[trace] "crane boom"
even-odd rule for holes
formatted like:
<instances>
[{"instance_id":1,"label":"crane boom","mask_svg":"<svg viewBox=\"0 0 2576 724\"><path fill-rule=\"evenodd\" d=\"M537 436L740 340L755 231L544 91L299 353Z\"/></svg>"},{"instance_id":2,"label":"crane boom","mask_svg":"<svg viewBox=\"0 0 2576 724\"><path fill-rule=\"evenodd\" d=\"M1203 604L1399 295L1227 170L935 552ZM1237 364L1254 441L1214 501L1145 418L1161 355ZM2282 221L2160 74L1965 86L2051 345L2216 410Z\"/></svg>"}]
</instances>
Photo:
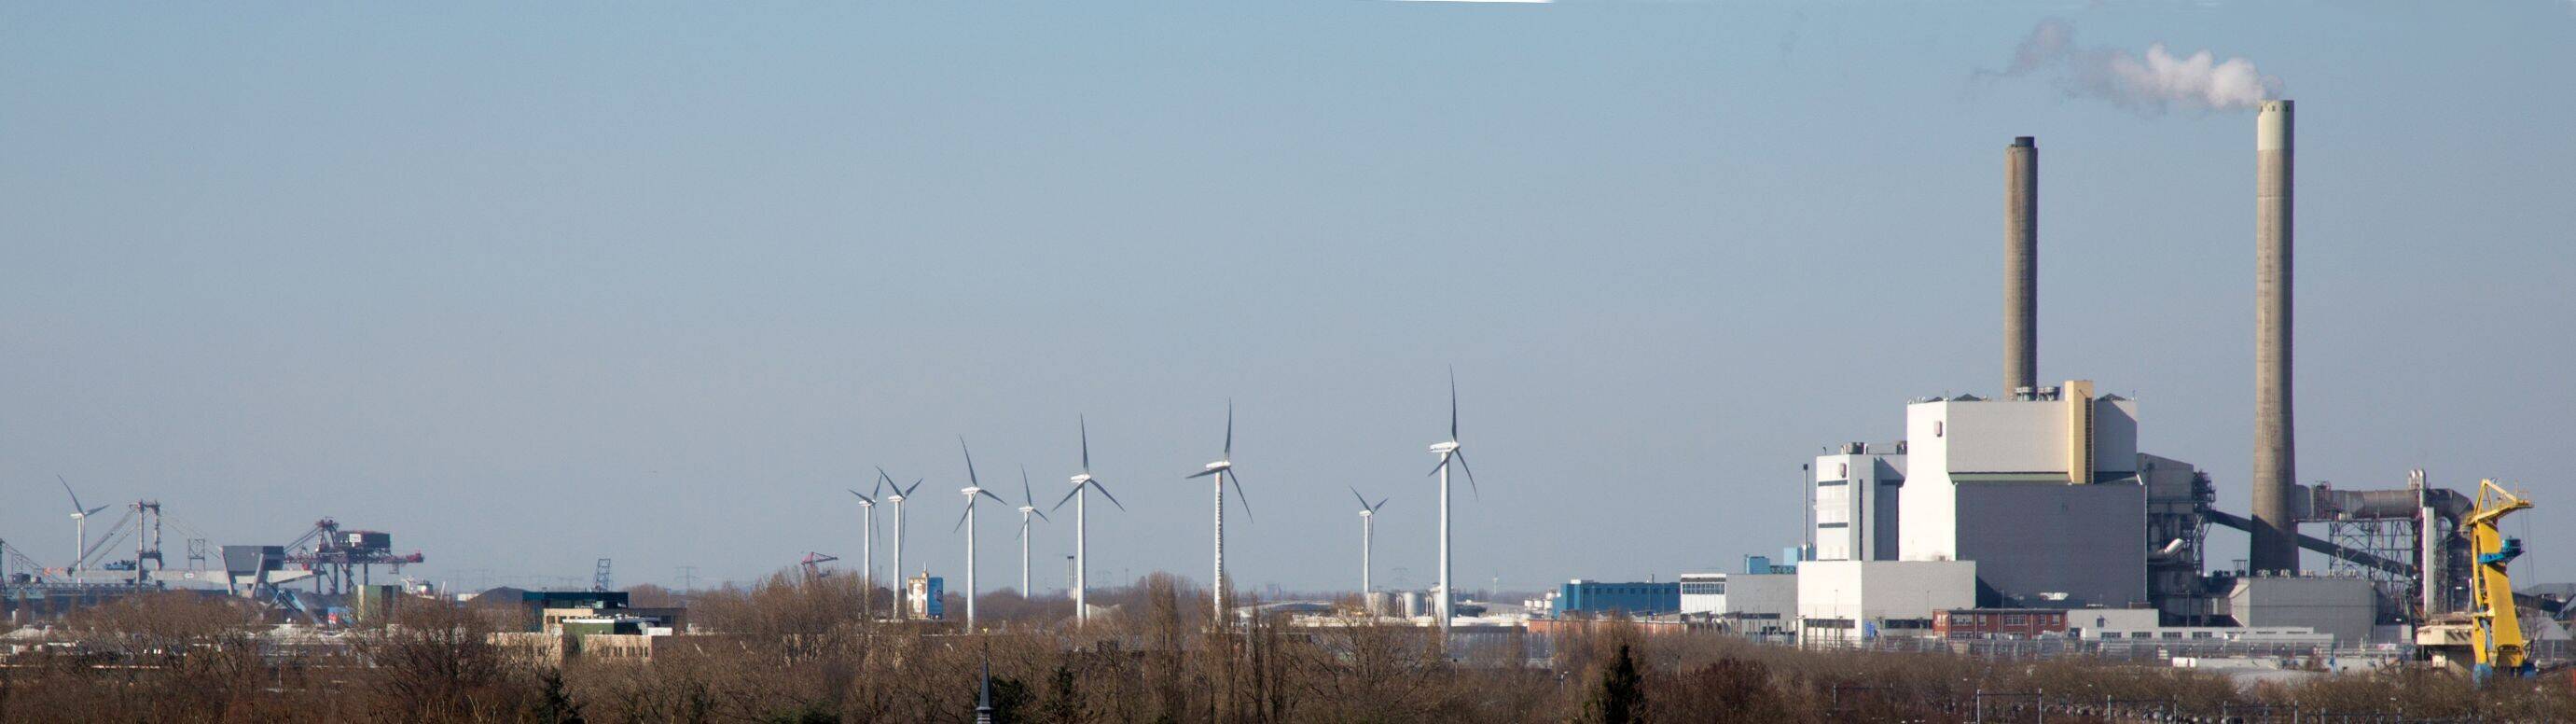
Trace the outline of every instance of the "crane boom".
<instances>
[{"instance_id":1,"label":"crane boom","mask_svg":"<svg viewBox=\"0 0 2576 724\"><path fill-rule=\"evenodd\" d=\"M2481 481L2475 510L2462 521L2469 534L2475 568L2470 580L2476 609L2471 612L2476 631L2474 676L2482 681L2499 670L2515 676L2531 676L2534 672L2533 664L2527 657L2527 642L2521 629L2507 565L2524 551L2519 539L2503 537L2498 523L2508 514L2530 508L2532 504L2489 479Z\"/></svg>"}]
</instances>

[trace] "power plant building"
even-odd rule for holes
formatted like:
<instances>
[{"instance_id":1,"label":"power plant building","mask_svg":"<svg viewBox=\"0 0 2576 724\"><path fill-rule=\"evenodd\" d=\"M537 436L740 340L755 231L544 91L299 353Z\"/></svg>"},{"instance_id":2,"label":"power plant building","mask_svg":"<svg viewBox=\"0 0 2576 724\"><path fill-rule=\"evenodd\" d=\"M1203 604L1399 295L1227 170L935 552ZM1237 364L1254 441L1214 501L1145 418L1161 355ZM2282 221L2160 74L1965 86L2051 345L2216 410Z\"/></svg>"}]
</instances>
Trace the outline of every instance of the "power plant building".
<instances>
[{"instance_id":1,"label":"power plant building","mask_svg":"<svg viewBox=\"0 0 2576 724\"><path fill-rule=\"evenodd\" d=\"M1905 481L1906 449L1904 442L1874 444L1850 443L1831 454L1817 457L1813 465L1815 491L1812 500L1811 559L1825 561L1864 560L1899 560L1899 492Z\"/></svg>"},{"instance_id":2,"label":"power plant building","mask_svg":"<svg viewBox=\"0 0 2576 724\"><path fill-rule=\"evenodd\" d=\"M2138 476L2136 402L2109 395L2094 397L2090 382L2072 381L2061 387L2039 389L2018 400L1987 400L1968 396L1920 401L1907 406L1908 477L1901 488L1899 561L1977 561L1978 582L1988 606L2098 606L2147 605L2145 490Z\"/></svg>"}]
</instances>

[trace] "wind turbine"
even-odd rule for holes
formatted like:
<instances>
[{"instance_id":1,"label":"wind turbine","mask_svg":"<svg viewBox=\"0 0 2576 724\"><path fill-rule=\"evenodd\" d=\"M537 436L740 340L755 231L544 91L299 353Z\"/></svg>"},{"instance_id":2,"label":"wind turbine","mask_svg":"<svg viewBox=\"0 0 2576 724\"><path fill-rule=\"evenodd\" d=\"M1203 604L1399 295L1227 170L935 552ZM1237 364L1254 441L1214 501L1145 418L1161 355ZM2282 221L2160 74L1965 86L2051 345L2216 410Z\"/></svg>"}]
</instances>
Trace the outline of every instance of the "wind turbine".
<instances>
[{"instance_id":1,"label":"wind turbine","mask_svg":"<svg viewBox=\"0 0 2576 724\"><path fill-rule=\"evenodd\" d=\"M894 523L893 569L901 582L904 573L902 565L904 543L905 503L923 482L918 478L911 486L893 485L894 493L884 498L895 506ZM892 604L898 619L903 618L906 595L899 590L893 598ZM881 476L885 472L880 468Z\"/></svg>"},{"instance_id":2,"label":"wind turbine","mask_svg":"<svg viewBox=\"0 0 2576 724\"><path fill-rule=\"evenodd\" d=\"M1454 369L1450 378L1450 439L1429 446L1429 451L1439 456L1439 462L1432 473L1439 478L1439 589L1436 596L1436 616L1443 643L1448 642L1451 631L1454 593L1451 575L1452 570L1450 510L1451 493L1449 469L1453 460L1470 481L1472 491L1476 484L1458 440L1458 412Z\"/></svg>"},{"instance_id":3,"label":"wind turbine","mask_svg":"<svg viewBox=\"0 0 2576 724\"><path fill-rule=\"evenodd\" d=\"M72 508L69 516L75 524L76 537L75 544L75 554L65 571L67 576L78 572L80 564L87 553L86 519L110 506L103 505L96 507L85 508L66 481L58 474L58 478L72 502Z\"/></svg>"},{"instance_id":4,"label":"wind turbine","mask_svg":"<svg viewBox=\"0 0 2576 724\"><path fill-rule=\"evenodd\" d=\"M1231 460L1232 422L1232 402L1228 400L1227 417L1223 456L1220 460L1205 464L1203 471L1189 475L1184 479L1215 476L1215 485L1213 538L1214 542L1214 581L1212 586L1213 626L1225 626L1225 599L1227 587L1224 564L1223 503L1225 490L1230 479L1238 477L1233 471ZM1250 505L1239 484L1239 480L1234 480L1234 488L1246 511L1247 521L1251 518Z\"/></svg>"},{"instance_id":5,"label":"wind turbine","mask_svg":"<svg viewBox=\"0 0 2576 724\"><path fill-rule=\"evenodd\" d=\"M880 476L872 495L861 494L853 488L847 491L858 498L859 504L863 509L863 609L869 617L873 615L874 561L873 553L876 498L883 496L884 487L891 480L880 467Z\"/></svg>"},{"instance_id":6,"label":"wind turbine","mask_svg":"<svg viewBox=\"0 0 2576 724\"><path fill-rule=\"evenodd\" d=\"M1373 543L1373 515L1390 500L1383 498L1372 506L1353 486L1351 490L1361 506L1359 514L1363 522L1363 585L1362 589L1363 609L1368 607L1367 598L1373 590L1371 583L1371 554Z\"/></svg>"},{"instance_id":7,"label":"wind turbine","mask_svg":"<svg viewBox=\"0 0 2576 724\"><path fill-rule=\"evenodd\" d=\"M1031 597L1030 571L1031 559L1029 530L1032 516L1052 522L1045 514L1034 505L1033 491L1028 480L1026 468L1022 464L1022 471L1024 494L1024 503L1018 509L1022 514L1023 518L1018 537L1021 544L1023 561L1019 590L1023 598Z\"/></svg>"},{"instance_id":8,"label":"wind turbine","mask_svg":"<svg viewBox=\"0 0 2576 724\"><path fill-rule=\"evenodd\" d=\"M991 498L1000 503L1008 504L997 496L982 488L972 465L971 451L967 450L965 441L961 434L960 441L970 479L970 486L959 490L966 498L966 508L961 518L951 531L964 530L966 538L966 578L965 595L966 611L965 628L970 633L976 631L976 600L977 596L975 531L973 526L975 507L978 496Z\"/></svg>"},{"instance_id":9,"label":"wind turbine","mask_svg":"<svg viewBox=\"0 0 2576 724\"><path fill-rule=\"evenodd\" d=\"M1077 623L1088 623L1087 595L1087 540L1086 489L1096 489L1121 510L1125 510L1090 472L1087 439L1087 420L1078 417L1081 434L1081 452L1082 472L1070 478L1073 489L1053 507L1060 509L1068 499L1076 504L1077 531L1075 559L1075 574L1073 580L1073 595L1077 610Z\"/></svg>"}]
</instances>

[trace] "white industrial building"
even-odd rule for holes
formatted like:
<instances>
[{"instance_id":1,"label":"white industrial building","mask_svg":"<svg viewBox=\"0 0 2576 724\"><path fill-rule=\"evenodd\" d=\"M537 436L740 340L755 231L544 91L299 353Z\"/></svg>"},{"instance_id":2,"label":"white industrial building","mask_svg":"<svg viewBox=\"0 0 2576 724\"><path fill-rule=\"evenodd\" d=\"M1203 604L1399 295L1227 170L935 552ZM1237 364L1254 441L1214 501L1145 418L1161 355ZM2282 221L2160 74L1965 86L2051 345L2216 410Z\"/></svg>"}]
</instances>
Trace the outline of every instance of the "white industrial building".
<instances>
[{"instance_id":1,"label":"white industrial building","mask_svg":"<svg viewBox=\"0 0 2576 724\"><path fill-rule=\"evenodd\" d=\"M1859 642L1876 634L1929 633L1934 611L1975 608L1979 565L1972 561L1810 561L1798 567L1796 604L1799 630L1804 642L1823 644Z\"/></svg>"},{"instance_id":2,"label":"white industrial building","mask_svg":"<svg viewBox=\"0 0 2576 724\"><path fill-rule=\"evenodd\" d=\"M2072 381L2060 388L2043 388L2020 400L1983 400L1970 397L1920 401L1907 406L1908 477L1901 488L1899 560L1911 561L1977 560L1979 578L1998 606L2123 606L2147 604L2145 490L2138 477L2136 403L2116 396L2093 397L2090 381Z\"/></svg>"},{"instance_id":3,"label":"white industrial building","mask_svg":"<svg viewBox=\"0 0 2576 724\"><path fill-rule=\"evenodd\" d=\"M1812 502L1812 561L1899 560L1899 492L1905 481L1906 447L1904 442L1875 444L1849 443L1833 453L1817 457L1813 465L1815 490Z\"/></svg>"},{"instance_id":4,"label":"white industrial building","mask_svg":"<svg viewBox=\"0 0 2576 724\"><path fill-rule=\"evenodd\" d=\"M1681 612L1686 619L1701 619L1716 622L1737 633L1749 635L1776 635L1795 634L1797 627L1800 576L1792 573L1686 573L1680 577Z\"/></svg>"}]
</instances>

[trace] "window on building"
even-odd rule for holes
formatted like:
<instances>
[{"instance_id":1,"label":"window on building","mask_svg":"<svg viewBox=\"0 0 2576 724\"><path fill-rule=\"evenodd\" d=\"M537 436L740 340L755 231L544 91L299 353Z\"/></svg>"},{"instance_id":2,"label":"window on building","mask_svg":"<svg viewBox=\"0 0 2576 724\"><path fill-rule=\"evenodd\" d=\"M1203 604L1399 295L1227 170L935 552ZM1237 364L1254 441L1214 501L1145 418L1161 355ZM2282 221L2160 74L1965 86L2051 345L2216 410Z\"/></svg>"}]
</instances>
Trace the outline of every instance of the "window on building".
<instances>
[{"instance_id":1,"label":"window on building","mask_svg":"<svg viewBox=\"0 0 2576 724\"><path fill-rule=\"evenodd\" d=\"M2106 640L2123 639L2123 633L2115 631L2105 631L2100 633L2099 637Z\"/></svg>"},{"instance_id":2,"label":"window on building","mask_svg":"<svg viewBox=\"0 0 2576 724\"><path fill-rule=\"evenodd\" d=\"M2002 616L2002 624L2006 626L2020 626L2027 625L2027 617L2022 614L2007 614Z\"/></svg>"},{"instance_id":3,"label":"window on building","mask_svg":"<svg viewBox=\"0 0 2576 724\"><path fill-rule=\"evenodd\" d=\"M2168 631L2160 633L2160 638L2167 639L2182 639L2182 632L2172 631Z\"/></svg>"},{"instance_id":4,"label":"window on building","mask_svg":"<svg viewBox=\"0 0 2576 724\"><path fill-rule=\"evenodd\" d=\"M1942 437L1944 430L1944 422L1936 420L1933 432L1935 437Z\"/></svg>"},{"instance_id":5,"label":"window on building","mask_svg":"<svg viewBox=\"0 0 2576 724\"><path fill-rule=\"evenodd\" d=\"M2213 634L2212 632L2204 631L2191 632L2191 638L2196 639L2205 639L2212 638Z\"/></svg>"}]
</instances>

